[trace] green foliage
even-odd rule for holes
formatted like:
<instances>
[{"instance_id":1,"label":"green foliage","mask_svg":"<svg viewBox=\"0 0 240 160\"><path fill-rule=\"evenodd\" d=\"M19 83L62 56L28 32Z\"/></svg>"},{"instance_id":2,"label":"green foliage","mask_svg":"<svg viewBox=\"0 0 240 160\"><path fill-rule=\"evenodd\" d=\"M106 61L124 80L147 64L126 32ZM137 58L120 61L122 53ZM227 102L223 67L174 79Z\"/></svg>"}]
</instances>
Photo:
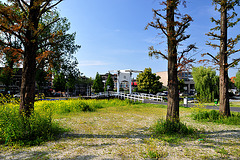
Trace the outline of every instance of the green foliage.
<instances>
[{"instance_id":1,"label":"green foliage","mask_svg":"<svg viewBox=\"0 0 240 160\"><path fill-rule=\"evenodd\" d=\"M47 54L47 57L42 57L44 58L40 60L38 64L38 68L43 68L47 69L52 68L54 71L59 72L61 71L66 75L73 72L77 69L76 62L77 64L76 59L74 55L81 46L76 44L75 45L76 33L69 33L69 32L71 25L67 18L65 17L60 17L60 15L58 11L54 10L54 11L45 13L40 21L40 25L46 27L42 33L39 38L44 39L46 39L46 37L50 37L54 33L61 33L56 36L54 36L53 41L50 45L45 46L45 45L41 46L41 50L38 51L40 55L44 53ZM52 22L53 18L54 20L58 19L59 20L49 26L48 24ZM44 43L46 43L45 40Z\"/></svg>"},{"instance_id":2,"label":"green foliage","mask_svg":"<svg viewBox=\"0 0 240 160\"><path fill-rule=\"evenodd\" d=\"M109 91L113 91L114 87L114 82L112 78L110 73L109 72L108 77L105 85L105 89L103 90L107 91L108 90ZM109 89L106 87L109 86Z\"/></svg>"},{"instance_id":3,"label":"green foliage","mask_svg":"<svg viewBox=\"0 0 240 160\"><path fill-rule=\"evenodd\" d=\"M12 95L6 94L7 95L3 95L1 92L0 95L0 105L3 105L11 103L12 104L19 104L19 98L13 98Z\"/></svg>"},{"instance_id":4,"label":"green foliage","mask_svg":"<svg viewBox=\"0 0 240 160\"><path fill-rule=\"evenodd\" d=\"M216 71L215 71L211 68L206 68L202 66L198 67L193 68L192 72L194 83L195 81L195 86L198 96L199 100L202 102L212 102L216 97L218 100L219 92L219 79L217 75L216 76Z\"/></svg>"},{"instance_id":5,"label":"green foliage","mask_svg":"<svg viewBox=\"0 0 240 160\"><path fill-rule=\"evenodd\" d=\"M128 106L132 103L129 101L124 101L116 99L106 100L87 100L77 99L58 101L39 101L35 102L35 109L29 118L20 116L18 108L18 104L13 104L6 100L6 98L1 98L5 105L0 105L0 144L4 143L8 145L14 144L25 145L37 145L45 141L52 140L56 138L60 134L68 130L60 127L59 124L53 121L53 115L61 115L71 113L94 111L100 108L106 107L121 106Z\"/></svg>"},{"instance_id":6,"label":"green foliage","mask_svg":"<svg viewBox=\"0 0 240 160\"><path fill-rule=\"evenodd\" d=\"M51 110L46 110L40 112L36 111L32 113L30 117L20 116L17 105L2 105L4 106L0 106L0 113L1 111L0 120L0 143L10 144L14 144L16 143L20 145L37 145L45 141L51 140L58 135L66 130L60 127L57 123L52 121L52 115Z\"/></svg>"},{"instance_id":7,"label":"green foliage","mask_svg":"<svg viewBox=\"0 0 240 160\"><path fill-rule=\"evenodd\" d=\"M81 112L94 111L98 108L101 108L101 104L100 106L97 104L89 104L85 101L81 100L65 100L61 101L52 101L54 102L47 101L43 101L36 104L36 108L38 106L44 106L44 108L47 108L52 109L55 114L61 114Z\"/></svg>"},{"instance_id":8,"label":"green foliage","mask_svg":"<svg viewBox=\"0 0 240 160\"><path fill-rule=\"evenodd\" d=\"M104 90L104 83L103 85L102 79L98 72L97 72L94 82L93 81L93 86L92 87L96 93L103 92Z\"/></svg>"},{"instance_id":9,"label":"green foliage","mask_svg":"<svg viewBox=\"0 0 240 160\"><path fill-rule=\"evenodd\" d=\"M49 73L55 72L57 76L54 78L61 78L55 80L56 84L55 85L57 91L63 91L67 88L72 92L75 88L75 84L77 83L77 79L79 74L79 70L77 66L78 63L74 55L81 46L75 44L76 33L69 33L70 27L70 23L67 18L60 17L58 11L54 11L50 13L45 13L43 17L40 22L40 26L46 26L45 30L42 33L39 38L45 39L45 37L50 37L54 33L62 33L56 36L50 46L46 46L42 47L38 54L43 56L39 58L37 67L40 71L43 70L40 76L37 70L36 80L39 87L39 84L44 83ZM60 19L55 23L50 25L46 25L51 22L53 18ZM64 82L64 77L67 77L65 81Z\"/></svg>"},{"instance_id":10,"label":"green foliage","mask_svg":"<svg viewBox=\"0 0 240 160\"><path fill-rule=\"evenodd\" d=\"M53 81L53 86L56 91L64 91L66 87L66 79L63 73L59 73L61 74L56 74Z\"/></svg>"},{"instance_id":11,"label":"green foliage","mask_svg":"<svg viewBox=\"0 0 240 160\"><path fill-rule=\"evenodd\" d=\"M2 82L2 83L5 87L5 92L6 94L9 89L10 84L13 82L13 78L15 73L16 73L17 69L14 69L13 66L8 66L10 65L6 66L0 70L0 82Z\"/></svg>"},{"instance_id":12,"label":"green foliage","mask_svg":"<svg viewBox=\"0 0 240 160\"><path fill-rule=\"evenodd\" d=\"M223 116L220 114L219 115L219 111L214 110L208 111L204 111L200 110L198 111L193 113L192 116L194 120L196 120L206 122L212 122L224 124L231 125L240 125L240 113L237 113L233 114L229 117Z\"/></svg>"},{"instance_id":13,"label":"green foliage","mask_svg":"<svg viewBox=\"0 0 240 160\"><path fill-rule=\"evenodd\" d=\"M184 91L185 82L184 84L184 79L179 79L178 77L178 88L180 92L184 92L185 90Z\"/></svg>"},{"instance_id":14,"label":"green foliage","mask_svg":"<svg viewBox=\"0 0 240 160\"><path fill-rule=\"evenodd\" d=\"M42 91L41 90L45 87L43 86L46 86L48 81L47 78L47 72L42 69L38 69L36 72L36 77L35 78L37 85L38 90Z\"/></svg>"},{"instance_id":15,"label":"green foliage","mask_svg":"<svg viewBox=\"0 0 240 160\"><path fill-rule=\"evenodd\" d=\"M239 70L236 74L235 83L235 85L239 91L240 89L240 72Z\"/></svg>"},{"instance_id":16,"label":"green foliage","mask_svg":"<svg viewBox=\"0 0 240 160\"><path fill-rule=\"evenodd\" d=\"M155 145L157 144L155 143L153 138L151 138L145 142L147 142L147 147L146 151L148 151L144 154L146 154L146 157L143 158L149 158L147 157L151 158L158 159L164 158L168 156L168 152L164 150L162 146Z\"/></svg>"},{"instance_id":17,"label":"green foliage","mask_svg":"<svg viewBox=\"0 0 240 160\"><path fill-rule=\"evenodd\" d=\"M194 134L196 131L196 130L190 127L188 127L184 124L180 122L175 121L173 122L169 120L163 120L161 119L157 121L155 125L152 126L152 130L154 134L155 135L159 137L164 134L167 135L180 135L182 136Z\"/></svg>"},{"instance_id":18,"label":"green foliage","mask_svg":"<svg viewBox=\"0 0 240 160\"><path fill-rule=\"evenodd\" d=\"M139 75L137 77L138 90L146 90L148 94L149 92L152 93L157 93L162 87L162 83L158 80L161 78L154 73L153 74L151 68L145 68L144 72L143 73L139 73Z\"/></svg>"}]
</instances>

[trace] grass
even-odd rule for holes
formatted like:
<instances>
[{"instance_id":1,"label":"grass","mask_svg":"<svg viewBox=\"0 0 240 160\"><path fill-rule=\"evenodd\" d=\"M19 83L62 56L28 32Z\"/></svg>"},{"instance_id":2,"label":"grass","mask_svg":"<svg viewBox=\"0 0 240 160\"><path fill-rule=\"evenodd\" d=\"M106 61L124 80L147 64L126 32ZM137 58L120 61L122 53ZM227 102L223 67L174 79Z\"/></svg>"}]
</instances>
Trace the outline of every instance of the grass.
<instances>
[{"instance_id":1,"label":"grass","mask_svg":"<svg viewBox=\"0 0 240 160\"><path fill-rule=\"evenodd\" d=\"M195 120L208 122L212 122L224 124L231 125L240 125L240 113L232 113L230 117L225 117L219 114L219 111L213 110L210 111L206 110L198 110L197 112L193 112L192 115L193 119Z\"/></svg>"},{"instance_id":2,"label":"grass","mask_svg":"<svg viewBox=\"0 0 240 160\"><path fill-rule=\"evenodd\" d=\"M227 125L217 124L210 122L201 122L193 120L190 116L195 109L180 107L180 119L183 124L191 128L193 126L200 131L205 131L196 136L192 135L183 137L178 135L169 135L165 134L160 137L154 136L150 129L159 119L165 119L167 106L148 104L133 104L128 101L112 100L75 100L77 101L69 100L65 101L38 101L35 106L35 111L40 113L46 110L52 109L52 121L57 123L63 128L68 128L71 130L64 133L57 139L38 144L37 146L18 147L14 146L8 146L4 144L0 144L0 159L19 159L23 158L30 159L92 159L96 158L103 159L189 159L221 159L225 158L232 159L238 159L239 155L240 135L240 128L236 125ZM85 106L95 109L91 111L84 111L77 105ZM61 109L65 107L68 109Z\"/></svg>"},{"instance_id":3,"label":"grass","mask_svg":"<svg viewBox=\"0 0 240 160\"><path fill-rule=\"evenodd\" d=\"M20 116L18 110L18 106L16 105L7 105L7 104L0 107L0 113L1 111L0 120L0 143L2 143L8 145L24 145L22 146L31 145L38 145L45 141L53 140L54 139L61 133L68 130L66 130L58 125L58 123L52 121L52 114L50 110L44 110L44 112L41 112L35 111L30 117Z\"/></svg>"},{"instance_id":4,"label":"grass","mask_svg":"<svg viewBox=\"0 0 240 160\"><path fill-rule=\"evenodd\" d=\"M230 102L230 107L240 107L240 102ZM213 102L209 103L201 103L201 105L210 106L216 106L216 104ZM218 106L219 106L219 102L217 105Z\"/></svg>"}]
</instances>

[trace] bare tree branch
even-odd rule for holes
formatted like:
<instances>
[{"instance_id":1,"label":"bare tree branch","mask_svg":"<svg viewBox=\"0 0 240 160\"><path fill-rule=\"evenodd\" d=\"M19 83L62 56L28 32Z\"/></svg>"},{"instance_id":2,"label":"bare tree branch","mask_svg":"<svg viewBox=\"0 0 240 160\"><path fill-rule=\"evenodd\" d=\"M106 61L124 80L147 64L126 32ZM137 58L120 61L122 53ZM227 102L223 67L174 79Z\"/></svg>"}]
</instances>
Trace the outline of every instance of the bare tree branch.
<instances>
[{"instance_id":1,"label":"bare tree branch","mask_svg":"<svg viewBox=\"0 0 240 160\"><path fill-rule=\"evenodd\" d=\"M236 59L234 59L234 61L232 63L228 64L228 69L235 65L239 62L240 62L240 58Z\"/></svg>"},{"instance_id":2,"label":"bare tree branch","mask_svg":"<svg viewBox=\"0 0 240 160\"><path fill-rule=\"evenodd\" d=\"M219 60L211 54L209 53L205 53L209 56L218 63L219 63Z\"/></svg>"},{"instance_id":3,"label":"bare tree branch","mask_svg":"<svg viewBox=\"0 0 240 160\"><path fill-rule=\"evenodd\" d=\"M20 1L29 8L30 7L25 0L20 0ZM19 1L19 0L18 0L18 1Z\"/></svg>"},{"instance_id":4,"label":"bare tree branch","mask_svg":"<svg viewBox=\"0 0 240 160\"><path fill-rule=\"evenodd\" d=\"M43 29L38 31L38 33L34 36L37 37L47 28L51 25L61 19L59 18L57 18L57 19L46 25Z\"/></svg>"},{"instance_id":5,"label":"bare tree branch","mask_svg":"<svg viewBox=\"0 0 240 160\"><path fill-rule=\"evenodd\" d=\"M17 0L17 2L19 6L26 15L27 12L25 8L24 8L21 2L22 1L24 0Z\"/></svg>"},{"instance_id":6,"label":"bare tree branch","mask_svg":"<svg viewBox=\"0 0 240 160\"><path fill-rule=\"evenodd\" d=\"M60 0L54 4L48 7L47 7L51 0L48 0L45 5L44 4L42 11L41 9L40 15L44 14L45 12L51 9L56 6L61 2L64 0Z\"/></svg>"}]
</instances>

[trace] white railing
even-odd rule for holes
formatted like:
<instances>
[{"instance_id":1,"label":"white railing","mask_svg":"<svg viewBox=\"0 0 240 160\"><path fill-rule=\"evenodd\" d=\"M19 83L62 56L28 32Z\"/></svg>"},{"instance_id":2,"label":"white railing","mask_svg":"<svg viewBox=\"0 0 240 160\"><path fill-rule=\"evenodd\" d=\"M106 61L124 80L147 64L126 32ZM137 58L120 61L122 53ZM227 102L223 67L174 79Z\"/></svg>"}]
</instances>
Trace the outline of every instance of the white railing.
<instances>
[{"instance_id":1,"label":"white railing","mask_svg":"<svg viewBox=\"0 0 240 160\"><path fill-rule=\"evenodd\" d=\"M139 101L144 102L145 98L146 99L152 100L159 101L163 102L164 100L163 101L163 96L159 96L150 94L139 93L141 94L128 94L120 92L119 94L115 93L115 94L118 98L125 99L129 99L135 102L135 101Z\"/></svg>"},{"instance_id":2,"label":"white railing","mask_svg":"<svg viewBox=\"0 0 240 160\"><path fill-rule=\"evenodd\" d=\"M123 92L117 93L118 92L114 92L110 91L112 92L101 92L97 94L91 96L95 98L100 97L109 97L109 96L118 98L123 99L127 99L131 100L135 102L135 101L144 102L145 99L153 100L155 101L159 101L163 102L164 101L163 96L159 96L151 94L140 93L138 94L128 94Z\"/></svg>"}]
</instances>

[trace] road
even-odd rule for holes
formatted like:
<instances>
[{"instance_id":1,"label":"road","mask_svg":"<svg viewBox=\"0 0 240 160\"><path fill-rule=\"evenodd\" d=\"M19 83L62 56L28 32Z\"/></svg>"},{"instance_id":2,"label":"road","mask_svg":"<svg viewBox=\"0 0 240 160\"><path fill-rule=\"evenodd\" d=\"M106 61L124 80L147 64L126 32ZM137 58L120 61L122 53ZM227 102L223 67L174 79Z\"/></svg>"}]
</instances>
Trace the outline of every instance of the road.
<instances>
[{"instance_id":1,"label":"road","mask_svg":"<svg viewBox=\"0 0 240 160\"><path fill-rule=\"evenodd\" d=\"M162 102L151 100L145 99L144 102L145 103L158 104L167 105L167 102ZM235 112L240 112L240 107L230 107L230 111ZM219 110L219 106L210 106L206 105L205 107L208 109L212 109ZM189 104L185 107L195 107L198 105L196 104Z\"/></svg>"}]
</instances>

